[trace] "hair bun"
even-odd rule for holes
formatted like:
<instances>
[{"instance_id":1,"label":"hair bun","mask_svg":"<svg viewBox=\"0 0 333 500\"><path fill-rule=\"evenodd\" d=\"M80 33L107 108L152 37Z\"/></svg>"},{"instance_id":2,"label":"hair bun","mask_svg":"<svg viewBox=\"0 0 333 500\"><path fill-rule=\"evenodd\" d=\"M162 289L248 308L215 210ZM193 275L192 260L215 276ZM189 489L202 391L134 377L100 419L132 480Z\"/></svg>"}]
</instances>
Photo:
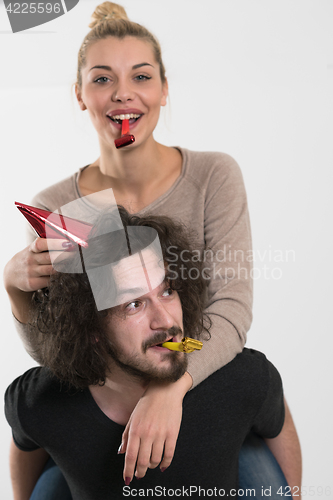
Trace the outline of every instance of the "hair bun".
<instances>
[{"instance_id":1,"label":"hair bun","mask_svg":"<svg viewBox=\"0 0 333 500\"><path fill-rule=\"evenodd\" d=\"M92 29L100 23L105 20L128 19L125 9L122 6L112 2L106 1L96 7L91 19L91 22L88 27Z\"/></svg>"}]
</instances>

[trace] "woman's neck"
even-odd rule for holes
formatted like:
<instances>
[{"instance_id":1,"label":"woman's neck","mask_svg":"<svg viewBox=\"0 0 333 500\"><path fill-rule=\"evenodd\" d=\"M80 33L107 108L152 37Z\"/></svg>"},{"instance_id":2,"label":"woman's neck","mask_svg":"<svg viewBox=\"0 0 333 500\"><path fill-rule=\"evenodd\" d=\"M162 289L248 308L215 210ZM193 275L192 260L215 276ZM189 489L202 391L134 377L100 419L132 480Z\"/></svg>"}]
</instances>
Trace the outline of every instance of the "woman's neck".
<instances>
[{"instance_id":1,"label":"woman's neck","mask_svg":"<svg viewBox=\"0 0 333 500\"><path fill-rule=\"evenodd\" d=\"M112 188L118 204L124 205L131 212L136 212L148 205L169 189L180 175L181 171L182 158L178 150L160 144L153 140L137 148L122 150L109 150L101 143L101 156L83 172L79 181L79 186L82 194L85 195L106 189Z\"/></svg>"},{"instance_id":2,"label":"woman's neck","mask_svg":"<svg viewBox=\"0 0 333 500\"><path fill-rule=\"evenodd\" d=\"M162 168L165 171L164 161L169 149L153 140L151 140L137 148L122 150L110 150L106 148L101 144L101 153L98 166L102 175L112 178L116 188L119 190L131 191L132 189L139 190L143 188L155 178L160 176Z\"/></svg>"}]
</instances>

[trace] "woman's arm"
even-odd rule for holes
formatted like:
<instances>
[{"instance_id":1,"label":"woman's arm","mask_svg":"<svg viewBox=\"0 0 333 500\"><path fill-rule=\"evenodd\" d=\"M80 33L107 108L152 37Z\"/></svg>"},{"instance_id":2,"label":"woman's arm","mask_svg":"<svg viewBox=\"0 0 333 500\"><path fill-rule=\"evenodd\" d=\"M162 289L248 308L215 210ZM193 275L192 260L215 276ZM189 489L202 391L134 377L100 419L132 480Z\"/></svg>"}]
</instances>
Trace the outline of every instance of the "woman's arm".
<instances>
[{"instance_id":1,"label":"woman's arm","mask_svg":"<svg viewBox=\"0 0 333 500\"><path fill-rule=\"evenodd\" d=\"M138 478L144 477L148 468L156 468L159 464L162 472L171 464L179 432L182 416L182 404L184 396L190 389L192 385L192 377L186 372L177 382L164 384L151 382L146 391L136 406L123 434L120 453L126 453L123 477L125 482L131 481L134 475Z\"/></svg>"},{"instance_id":2,"label":"woman's arm","mask_svg":"<svg viewBox=\"0 0 333 500\"><path fill-rule=\"evenodd\" d=\"M27 231L27 238L28 246L23 250L15 255L6 265L4 271L4 284L10 300L16 328L22 340L27 351L33 358L34 347L30 341L28 328L25 326L28 321L32 292L44 287L48 286L50 274L52 273L51 259L48 250L65 250L62 246L63 240L47 240L40 238L36 238L36 234L30 225L26 223ZM31 205L51 212L66 204L78 198L76 183L78 172L68 178L53 185L37 194L31 202Z\"/></svg>"},{"instance_id":3,"label":"woman's arm","mask_svg":"<svg viewBox=\"0 0 333 500\"><path fill-rule=\"evenodd\" d=\"M204 217L204 241L206 249L203 255L204 266L210 277L208 288L207 305L205 311L210 317L212 323L210 340L204 342L203 349L189 358L188 371L193 379L193 387L230 361L243 349L252 320L253 285L252 280L252 245L250 224L246 193L240 168L233 158L227 155L217 154L211 154L210 158L214 166L209 174L209 179L205 188Z\"/></svg>"},{"instance_id":4,"label":"woman's arm","mask_svg":"<svg viewBox=\"0 0 333 500\"><path fill-rule=\"evenodd\" d=\"M28 247L14 255L10 261L6 264L4 271L4 283L11 305L14 316L20 323L24 324L28 323L32 293L37 290L48 286L53 269L51 257L51 251L53 260L57 258L65 249L63 245L68 244L67 240L36 238Z\"/></svg>"},{"instance_id":5,"label":"woman's arm","mask_svg":"<svg viewBox=\"0 0 333 500\"><path fill-rule=\"evenodd\" d=\"M49 278L52 271L52 266L48 248L47 239L37 238L26 248L12 257L5 267L4 272L4 284L9 297L13 313L19 322L24 323L28 323L30 303L33 291L46 287L49 283Z\"/></svg>"},{"instance_id":6,"label":"woman's arm","mask_svg":"<svg viewBox=\"0 0 333 500\"><path fill-rule=\"evenodd\" d=\"M62 246L63 240L48 240L40 238L36 238L36 233L29 224L26 224L27 230L27 238L28 246L23 250L15 255L6 265L4 271L4 283L10 301L16 328L27 352L34 358L34 347L31 343L29 336L29 330L26 326L28 320L32 294L36 290L48 286L50 275L53 271L49 250L65 250ZM51 212L68 203L78 198L76 186L76 179L78 174L76 174L52 186L37 194L31 202L31 205Z\"/></svg>"}]
</instances>

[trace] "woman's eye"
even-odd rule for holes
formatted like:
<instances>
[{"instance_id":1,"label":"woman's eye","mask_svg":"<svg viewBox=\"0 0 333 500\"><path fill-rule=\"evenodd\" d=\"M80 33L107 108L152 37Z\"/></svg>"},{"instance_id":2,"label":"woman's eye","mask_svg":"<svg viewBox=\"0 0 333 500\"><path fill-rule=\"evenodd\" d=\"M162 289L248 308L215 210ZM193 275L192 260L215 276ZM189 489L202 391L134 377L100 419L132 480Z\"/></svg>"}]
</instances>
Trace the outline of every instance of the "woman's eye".
<instances>
[{"instance_id":1,"label":"woman's eye","mask_svg":"<svg viewBox=\"0 0 333 500\"><path fill-rule=\"evenodd\" d=\"M150 76L144 75L139 75L135 77L135 80L140 81L150 80L151 78Z\"/></svg>"},{"instance_id":2,"label":"woman's eye","mask_svg":"<svg viewBox=\"0 0 333 500\"><path fill-rule=\"evenodd\" d=\"M162 295L165 296L171 296L174 292L174 290L170 288L167 288L163 293Z\"/></svg>"},{"instance_id":3,"label":"woman's eye","mask_svg":"<svg viewBox=\"0 0 333 500\"><path fill-rule=\"evenodd\" d=\"M96 83L106 83L110 80L109 79L108 77L100 77L96 79L93 81Z\"/></svg>"}]
</instances>

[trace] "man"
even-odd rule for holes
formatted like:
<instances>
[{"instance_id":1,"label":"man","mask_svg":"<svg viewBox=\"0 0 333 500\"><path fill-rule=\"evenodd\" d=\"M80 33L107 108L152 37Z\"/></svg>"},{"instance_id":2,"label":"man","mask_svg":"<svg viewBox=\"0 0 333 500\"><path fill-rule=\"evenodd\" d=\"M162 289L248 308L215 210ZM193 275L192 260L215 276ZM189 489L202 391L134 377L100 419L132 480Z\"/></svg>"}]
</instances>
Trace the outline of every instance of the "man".
<instances>
[{"instance_id":1,"label":"man","mask_svg":"<svg viewBox=\"0 0 333 500\"><path fill-rule=\"evenodd\" d=\"M157 468L150 470L139 482L122 482L123 456L116 453L126 424L148 382L155 380L161 383L179 379L186 370L188 355L199 355L169 350L161 345L166 341L180 342L183 336L197 337L209 334L209 321L203 314L206 277L201 263L194 259L181 260L182 251L189 251L189 243L183 229L165 217L134 218L121 208L120 213L124 230L110 231L111 214L103 216L87 249L61 260L57 267L60 271L53 278L49 291L37 295L33 323L38 326L37 334L38 356L47 368L33 368L13 382L6 392L6 416L13 430L13 462L18 500L28 498L48 456L52 457L64 473L74 500L103 500L133 496L168 497L237 496L238 453L245 438L251 430L266 438L291 486L297 485L299 480L292 464L298 453L297 438L289 412L285 421L282 385L279 374L263 354L247 349L185 396L182 423L172 464L163 473ZM68 273L79 268L84 267L84 273Z\"/></svg>"}]
</instances>

